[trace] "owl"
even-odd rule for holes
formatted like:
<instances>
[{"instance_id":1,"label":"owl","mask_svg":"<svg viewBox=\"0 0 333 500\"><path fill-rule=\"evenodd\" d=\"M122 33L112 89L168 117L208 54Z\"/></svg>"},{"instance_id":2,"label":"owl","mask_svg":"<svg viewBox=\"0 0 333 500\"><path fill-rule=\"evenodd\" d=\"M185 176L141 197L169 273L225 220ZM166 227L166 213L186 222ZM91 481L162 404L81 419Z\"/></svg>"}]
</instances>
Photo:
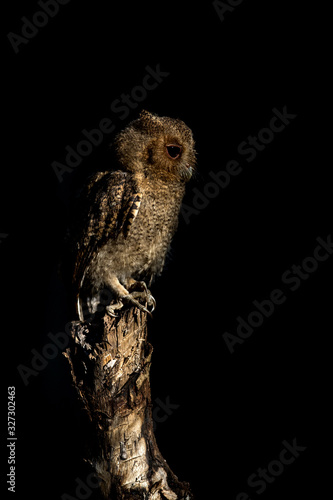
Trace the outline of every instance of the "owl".
<instances>
[{"instance_id":1,"label":"owl","mask_svg":"<svg viewBox=\"0 0 333 500\"><path fill-rule=\"evenodd\" d=\"M124 305L134 306L150 314L155 306L155 300L148 289L155 277L161 273L169 246L178 224L178 218L186 184L190 179L195 168L196 160L195 144L191 130L181 120L158 116L143 110L138 118L130 123L116 138L113 145L117 162L116 168L94 174L87 183L77 204L77 216L70 232L70 243L72 288L79 320L84 321L88 313L93 314L102 307L112 316L117 316Z\"/></svg>"}]
</instances>

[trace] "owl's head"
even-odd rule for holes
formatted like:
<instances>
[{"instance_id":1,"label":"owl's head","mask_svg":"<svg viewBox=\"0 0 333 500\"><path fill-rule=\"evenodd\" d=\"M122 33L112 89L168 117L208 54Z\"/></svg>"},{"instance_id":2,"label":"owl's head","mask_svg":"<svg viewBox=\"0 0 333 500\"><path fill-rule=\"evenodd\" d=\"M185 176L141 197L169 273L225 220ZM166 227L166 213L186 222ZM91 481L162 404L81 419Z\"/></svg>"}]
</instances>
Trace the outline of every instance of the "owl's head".
<instances>
[{"instance_id":1,"label":"owl's head","mask_svg":"<svg viewBox=\"0 0 333 500\"><path fill-rule=\"evenodd\" d=\"M165 117L161 117L144 110L137 119L130 123L116 138L115 143L119 161L124 169L131 172L141 172L147 177L155 177L163 180L187 182L191 178L195 165L196 152L192 133L182 120Z\"/></svg>"}]
</instances>

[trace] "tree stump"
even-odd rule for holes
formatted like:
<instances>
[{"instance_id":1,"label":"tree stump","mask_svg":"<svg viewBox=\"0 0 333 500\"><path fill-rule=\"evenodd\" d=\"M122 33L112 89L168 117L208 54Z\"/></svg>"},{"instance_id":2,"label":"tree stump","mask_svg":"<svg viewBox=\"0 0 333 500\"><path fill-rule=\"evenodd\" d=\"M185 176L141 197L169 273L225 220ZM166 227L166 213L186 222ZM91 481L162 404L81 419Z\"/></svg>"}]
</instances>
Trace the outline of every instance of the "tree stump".
<instances>
[{"instance_id":1,"label":"tree stump","mask_svg":"<svg viewBox=\"0 0 333 500\"><path fill-rule=\"evenodd\" d=\"M104 499L119 500L131 499L160 500L192 500L193 496L187 483L180 482L164 460L157 446L153 430L152 408L149 375L153 348L147 340L147 314L132 306L123 310L119 317L115 318L103 314L94 318L92 322L73 322L71 343L65 354L70 364L72 380L89 418L90 427L89 436L83 436L88 450L84 458L91 466L99 481L100 496Z\"/></svg>"}]
</instances>

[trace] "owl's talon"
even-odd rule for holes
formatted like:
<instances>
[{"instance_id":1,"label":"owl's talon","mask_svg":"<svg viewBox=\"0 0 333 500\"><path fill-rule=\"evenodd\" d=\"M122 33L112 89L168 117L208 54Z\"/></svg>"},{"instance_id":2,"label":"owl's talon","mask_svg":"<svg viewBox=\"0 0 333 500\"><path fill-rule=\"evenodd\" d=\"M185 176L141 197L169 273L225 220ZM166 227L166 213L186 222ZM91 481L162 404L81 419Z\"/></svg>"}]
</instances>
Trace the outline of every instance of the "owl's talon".
<instances>
[{"instance_id":1,"label":"owl's talon","mask_svg":"<svg viewBox=\"0 0 333 500\"><path fill-rule=\"evenodd\" d=\"M113 309L108 306L107 305L106 310L107 314L112 317L119 317L119 315L114 313Z\"/></svg>"},{"instance_id":2,"label":"owl's talon","mask_svg":"<svg viewBox=\"0 0 333 500\"><path fill-rule=\"evenodd\" d=\"M114 311L122 308L124 304L120 301L114 304L110 304L106 306L106 312L112 317L119 317L119 314L115 314L117 313Z\"/></svg>"},{"instance_id":3,"label":"owl's talon","mask_svg":"<svg viewBox=\"0 0 333 500\"><path fill-rule=\"evenodd\" d=\"M119 314L116 313L117 310L122 309L126 302L134 306L139 308L140 310L145 312L151 316L151 314L154 310L156 305L156 301L147 289L148 293L144 292L133 292L120 298L120 300L114 304L110 304L106 306L106 312L112 317L119 317ZM150 310L144 305L139 302L136 298L141 298L145 300L148 306L152 306Z\"/></svg>"},{"instance_id":4,"label":"owl's talon","mask_svg":"<svg viewBox=\"0 0 333 500\"><path fill-rule=\"evenodd\" d=\"M149 293L148 296L147 305L152 307L150 312L153 312L155 310L156 306L156 301L154 297Z\"/></svg>"},{"instance_id":5,"label":"owl's talon","mask_svg":"<svg viewBox=\"0 0 333 500\"><path fill-rule=\"evenodd\" d=\"M129 302L133 305L137 307L151 316L151 312L154 310L156 302L154 298L149 294L147 296L146 292L133 292L123 297L122 300L128 301ZM150 305L150 298L154 299L153 300L153 308L150 312L144 305L139 302L136 298L143 298L147 303L147 305Z\"/></svg>"},{"instance_id":6,"label":"owl's talon","mask_svg":"<svg viewBox=\"0 0 333 500\"><path fill-rule=\"evenodd\" d=\"M132 283L129 289L132 293L131 294L134 298L139 297L140 297L145 301L147 302L147 306L151 306L151 308L150 312L154 311L156 307L156 301L152 295L145 282L143 281L134 281L136 282ZM141 293L137 291L138 288L141 289Z\"/></svg>"}]
</instances>

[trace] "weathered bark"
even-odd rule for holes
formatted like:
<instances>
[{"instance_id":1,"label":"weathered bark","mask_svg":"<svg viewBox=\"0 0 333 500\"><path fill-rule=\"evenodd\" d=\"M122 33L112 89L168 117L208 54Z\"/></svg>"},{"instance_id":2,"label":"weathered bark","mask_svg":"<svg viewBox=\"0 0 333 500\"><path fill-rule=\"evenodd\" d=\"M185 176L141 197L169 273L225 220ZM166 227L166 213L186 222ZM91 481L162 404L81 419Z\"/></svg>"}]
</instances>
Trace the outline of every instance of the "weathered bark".
<instances>
[{"instance_id":1,"label":"weathered bark","mask_svg":"<svg viewBox=\"0 0 333 500\"><path fill-rule=\"evenodd\" d=\"M112 318L108 315L97 318L91 323L73 323L72 332L73 340L65 355L70 363L73 382L90 420L91 428L90 436L83 436L89 450L85 459L89 462L100 481L100 491L102 499L121 500L129 499L162 500L191 500L193 497L188 484L180 482L164 460L157 446L153 430L151 395L149 378L152 350L152 346L147 340L147 314L135 308L125 309L118 318Z\"/></svg>"}]
</instances>

